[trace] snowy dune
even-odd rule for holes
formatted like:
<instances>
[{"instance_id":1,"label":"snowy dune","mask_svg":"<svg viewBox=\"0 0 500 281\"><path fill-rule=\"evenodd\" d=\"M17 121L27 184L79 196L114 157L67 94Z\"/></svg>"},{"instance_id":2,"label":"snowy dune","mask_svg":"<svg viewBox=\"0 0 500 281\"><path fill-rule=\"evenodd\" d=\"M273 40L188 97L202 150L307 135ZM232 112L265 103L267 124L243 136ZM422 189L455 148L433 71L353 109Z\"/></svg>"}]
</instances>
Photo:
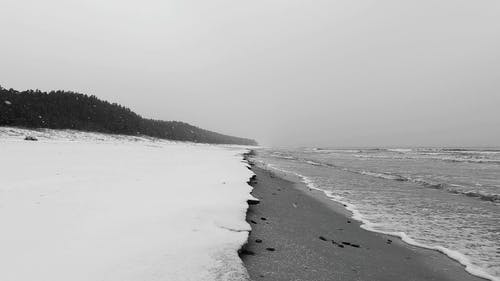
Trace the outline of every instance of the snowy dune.
<instances>
[{"instance_id":1,"label":"snowy dune","mask_svg":"<svg viewBox=\"0 0 500 281\"><path fill-rule=\"evenodd\" d=\"M251 187L245 183L253 173L247 169L241 155L247 149L240 147L228 147L180 143L151 139L65 131L50 131L38 132L0 127L0 280L19 281L37 280L44 281L177 280L247 280L247 273L237 255L237 250L246 240L250 226L244 221ZM26 133L37 136L41 140L34 142L21 140Z\"/></svg>"}]
</instances>

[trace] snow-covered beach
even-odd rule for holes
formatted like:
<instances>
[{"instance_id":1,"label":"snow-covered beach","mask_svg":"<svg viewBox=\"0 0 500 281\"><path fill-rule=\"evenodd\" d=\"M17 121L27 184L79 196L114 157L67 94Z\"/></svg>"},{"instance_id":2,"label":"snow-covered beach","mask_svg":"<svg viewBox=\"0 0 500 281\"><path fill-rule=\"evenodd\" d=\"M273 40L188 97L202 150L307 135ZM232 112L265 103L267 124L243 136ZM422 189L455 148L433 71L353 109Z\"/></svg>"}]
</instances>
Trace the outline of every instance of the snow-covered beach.
<instances>
[{"instance_id":1,"label":"snow-covered beach","mask_svg":"<svg viewBox=\"0 0 500 281\"><path fill-rule=\"evenodd\" d=\"M37 131L9 128L0 128L0 272L0 280L18 281L23 280L57 281L130 280L247 280L246 271L236 252L246 241L250 227L245 220L251 188L246 182L253 174L242 160L242 154L248 150L242 147L206 145L174 142L147 138L51 130ZM34 135L40 141L24 141L24 135Z\"/></svg>"}]
</instances>

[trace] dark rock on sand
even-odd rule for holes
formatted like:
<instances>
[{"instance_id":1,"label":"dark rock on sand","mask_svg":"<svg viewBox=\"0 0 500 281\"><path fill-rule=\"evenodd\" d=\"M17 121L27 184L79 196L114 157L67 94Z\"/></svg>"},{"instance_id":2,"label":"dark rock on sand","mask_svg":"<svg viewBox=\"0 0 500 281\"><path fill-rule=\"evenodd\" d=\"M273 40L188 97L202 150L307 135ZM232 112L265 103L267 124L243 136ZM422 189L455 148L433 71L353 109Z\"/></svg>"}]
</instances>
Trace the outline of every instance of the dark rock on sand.
<instances>
[{"instance_id":1,"label":"dark rock on sand","mask_svg":"<svg viewBox=\"0 0 500 281\"><path fill-rule=\"evenodd\" d=\"M265 249L268 251L275 251L275 248L269 247Z\"/></svg>"},{"instance_id":2,"label":"dark rock on sand","mask_svg":"<svg viewBox=\"0 0 500 281\"><path fill-rule=\"evenodd\" d=\"M249 180L247 183L251 186L255 186L257 183L257 179L256 175L253 175Z\"/></svg>"},{"instance_id":3,"label":"dark rock on sand","mask_svg":"<svg viewBox=\"0 0 500 281\"><path fill-rule=\"evenodd\" d=\"M248 205L256 205L260 203L260 200L256 199L248 199L247 201Z\"/></svg>"},{"instance_id":4,"label":"dark rock on sand","mask_svg":"<svg viewBox=\"0 0 500 281\"><path fill-rule=\"evenodd\" d=\"M256 254L252 251L247 249L240 249L238 252L238 253L240 256L249 255L254 255Z\"/></svg>"},{"instance_id":5,"label":"dark rock on sand","mask_svg":"<svg viewBox=\"0 0 500 281\"><path fill-rule=\"evenodd\" d=\"M253 220L250 220L251 223L256 224L257 224L257 222Z\"/></svg>"},{"instance_id":6,"label":"dark rock on sand","mask_svg":"<svg viewBox=\"0 0 500 281\"><path fill-rule=\"evenodd\" d=\"M255 242L257 243L261 243L264 242L260 239L256 239Z\"/></svg>"},{"instance_id":7,"label":"dark rock on sand","mask_svg":"<svg viewBox=\"0 0 500 281\"><path fill-rule=\"evenodd\" d=\"M343 248L344 248L344 245L341 244L336 242L333 240L332 239L332 244L338 247Z\"/></svg>"},{"instance_id":8,"label":"dark rock on sand","mask_svg":"<svg viewBox=\"0 0 500 281\"><path fill-rule=\"evenodd\" d=\"M351 246L351 247L360 248L360 245L358 244L353 243L349 242L340 242L344 245Z\"/></svg>"},{"instance_id":9,"label":"dark rock on sand","mask_svg":"<svg viewBox=\"0 0 500 281\"><path fill-rule=\"evenodd\" d=\"M29 141L38 141L38 139L36 137L32 136L27 136L23 139Z\"/></svg>"},{"instance_id":10,"label":"dark rock on sand","mask_svg":"<svg viewBox=\"0 0 500 281\"><path fill-rule=\"evenodd\" d=\"M268 220L264 217L259 218L264 221Z\"/></svg>"},{"instance_id":11,"label":"dark rock on sand","mask_svg":"<svg viewBox=\"0 0 500 281\"><path fill-rule=\"evenodd\" d=\"M319 239L323 241L327 241L327 239L325 237L321 236L319 236Z\"/></svg>"}]
</instances>

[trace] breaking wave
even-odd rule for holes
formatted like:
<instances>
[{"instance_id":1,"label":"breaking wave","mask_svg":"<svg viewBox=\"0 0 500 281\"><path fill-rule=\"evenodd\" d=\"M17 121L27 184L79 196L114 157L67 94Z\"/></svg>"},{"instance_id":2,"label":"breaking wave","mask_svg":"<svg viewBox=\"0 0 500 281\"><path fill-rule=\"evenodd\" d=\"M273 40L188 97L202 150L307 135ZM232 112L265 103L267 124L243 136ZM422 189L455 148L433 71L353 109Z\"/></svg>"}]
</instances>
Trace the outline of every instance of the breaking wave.
<instances>
[{"instance_id":1,"label":"breaking wave","mask_svg":"<svg viewBox=\"0 0 500 281\"><path fill-rule=\"evenodd\" d=\"M350 169L348 168L342 167L328 163L323 163L306 159L300 159L304 162L311 165L327 167L339 169L353 173L368 176L384 179L397 181L404 182L412 182L420 185L427 188L438 189L446 191L455 194L457 194L492 202L500 203L500 194L494 194L487 193L483 191L479 191L471 190L465 186L455 184L441 183L432 182L424 179L416 178L406 177L402 175L391 173L383 173L370 171Z\"/></svg>"}]
</instances>

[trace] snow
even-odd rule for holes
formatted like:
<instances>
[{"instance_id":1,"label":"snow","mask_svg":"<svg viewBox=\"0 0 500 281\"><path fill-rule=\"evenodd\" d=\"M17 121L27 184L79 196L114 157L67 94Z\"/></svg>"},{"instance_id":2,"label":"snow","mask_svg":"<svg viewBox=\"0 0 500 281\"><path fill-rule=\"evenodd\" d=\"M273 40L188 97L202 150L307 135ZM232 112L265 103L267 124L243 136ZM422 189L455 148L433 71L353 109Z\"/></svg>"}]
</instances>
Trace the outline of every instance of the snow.
<instances>
[{"instance_id":1,"label":"snow","mask_svg":"<svg viewBox=\"0 0 500 281\"><path fill-rule=\"evenodd\" d=\"M253 174L242 160L241 154L248 150L244 147L207 145L173 142L141 137L128 137L66 131L33 131L11 128L0 128L0 280L17 281L57 281L61 280L84 281L180 280L184 281L223 280L247 280L248 276L237 254L239 247L246 242L250 227L245 220L251 188L246 182ZM38 138L38 142L23 141L24 135L32 135Z\"/></svg>"}]
</instances>

